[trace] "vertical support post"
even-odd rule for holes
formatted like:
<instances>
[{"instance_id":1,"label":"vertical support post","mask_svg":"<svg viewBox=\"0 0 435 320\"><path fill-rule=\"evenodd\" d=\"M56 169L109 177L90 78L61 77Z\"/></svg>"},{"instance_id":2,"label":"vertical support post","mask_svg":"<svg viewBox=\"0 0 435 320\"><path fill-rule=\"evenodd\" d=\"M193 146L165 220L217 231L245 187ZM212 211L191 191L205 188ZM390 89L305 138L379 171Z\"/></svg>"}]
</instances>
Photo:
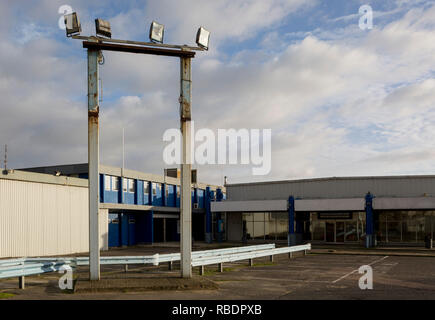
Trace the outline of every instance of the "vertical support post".
<instances>
[{"instance_id":1,"label":"vertical support post","mask_svg":"<svg viewBox=\"0 0 435 320\"><path fill-rule=\"evenodd\" d=\"M205 196L206 222L206 230L205 239L206 243L212 243L212 225L211 206L211 192L210 187L206 187Z\"/></svg>"},{"instance_id":2,"label":"vertical support post","mask_svg":"<svg viewBox=\"0 0 435 320\"><path fill-rule=\"evenodd\" d=\"M251 266L252 268L253 264L253 258L250 258L249 261L249 266Z\"/></svg>"},{"instance_id":3,"label":"vertical support post","mask_svg":"<svg viewBox=\"0 0 435 320\"><path fill-rule=\"evenodd\" d=\"M192 240L192 224L191 183L191 58L181 57L180 62L180 110L182 142L181 184L181 196L180 211L181 233L180 237L181 243L180 247L181 259L181 276L184 278L192 278L191 260Z\"/></svg>"},{"instance_id":4,"label":"vertical support post","mask_svg":"<svg viewBox=\"0 0 435 320\"><path fill-rule=\"evenodd\" d=\"M288 246L291 246L296 244L295 225L295 216L294 197L290 196L288 200Z\"/></svg>"},{"instance_id":5,"label":"vertical support post","mask_svg":"<svg viewBox=\"0 0 435 320\"><path fill-rule=\"evenodd\" d=\"M90 280L100 280L99 228L98 218L99 208L99 106L98 79L99 77L98 62L100 51L88 49L88 154L89 208L89 260Z\"/></svg>"},{"instance_id":6,"label":"vertical support post","mask_svg":"<svg viewBox=\"0 0 435 320\"><path fill-rule=\"evenodd\" d=\"M163 218L163 242L164 242L168 241L166 239L166 218Z\"/></svg>"},{"instance_id":7,"label":"vertical support post","mask_svg":"<svg viewBox=\"0 0 435 320\"><path fill-rule=\"evenodd\" d=\"M200 276L204 275L204 266L203 265L199 267L199 275L202 275Z\"/></svg>"},{"instance_id":8,"label":"vertical support post","mask_svg":"<svg viewBox=\"0 0 435 320\"><path fill-rule=\"evenodd\" d=\"M223 263L219 263L218 266L218 270L221 274L223 271Z\"/></svg>"},{"instance_id":9,"label":"vertical support post","mask_svg":"<svg viewBox=\"0 0 435 320\"><path fill-rule=\"evenodd\" d=\"M124 266L124 270L127 274L128 270L128 264L125 264Z\"/></svg>"},{"instance_id":10,"label":"vertical support post","mask_svg":"<svg viewBox=\"0 0 435 320\"><path fill-rule=\"evenodd\" d=\"M25 278L24 276L20 276L19 279L19 289L25 289Z\"/></svg>"},{"instance_id":11,"label":"vertical support post","mask_svg":"<svg viewBox=\"0 0 435 320\"><path fill-rule=\"evenodd\" d=\"M270 257L270 262L274 262L274 257L272 254Z\"/></svg>"},{"instance_id":12,"label":"vertical support post","mask_svg":"<svg viewBox=\"0 0 435 320\"><path fill-rule=\"evenodd\" d=\"M373 207L372 203L373 199L373 195L368 192L365 197L366 225L366 248L369 248L374 246L374 230L373 211Z\"/></svg>"},{"instance_id":13,"label":"vertical support post","mask_svg":"<svg viewBox=\"0 0 435 320\"><path fill-rule=\"evenodd\" d=\"M173 263L174 262L170 261L168 263L168 270L171 271L173 270Z\"/></svg>"}]
</instances>

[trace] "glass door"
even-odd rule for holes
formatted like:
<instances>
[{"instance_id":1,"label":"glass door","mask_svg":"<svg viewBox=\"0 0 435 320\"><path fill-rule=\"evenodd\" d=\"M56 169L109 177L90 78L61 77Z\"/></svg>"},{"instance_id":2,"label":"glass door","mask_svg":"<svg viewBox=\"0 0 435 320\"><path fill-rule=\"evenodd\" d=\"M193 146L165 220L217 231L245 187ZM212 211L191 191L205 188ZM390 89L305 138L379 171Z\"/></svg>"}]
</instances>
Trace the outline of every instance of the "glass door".
<instances>
[{"instance_id":1,"label":"glass door","mask_svg":"<svg viewBox=\"0 0 435 320\"><path fill-rule=\"evenodd\" d=\"M345 231L344 222L340 221L336 221L336 237L335 242L344 242L345 236Z\"/></svg>"}]
</instances>

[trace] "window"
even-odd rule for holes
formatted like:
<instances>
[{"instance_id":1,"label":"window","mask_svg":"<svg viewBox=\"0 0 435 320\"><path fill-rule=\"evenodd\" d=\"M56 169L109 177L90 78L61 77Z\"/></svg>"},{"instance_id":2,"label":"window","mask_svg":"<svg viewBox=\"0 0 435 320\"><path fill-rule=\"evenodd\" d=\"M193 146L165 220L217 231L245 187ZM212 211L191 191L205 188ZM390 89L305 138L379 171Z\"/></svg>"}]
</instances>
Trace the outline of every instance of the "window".
<instances>
[{"instance_id":1,"label":"window","mask_svg":"<svg viewBox=\"0 0 435 320\"><path fill-rule=\"evenodd\" d=\"M124 178L123 179L123 192L127 192L128 179Z\"/></svg>"},{"instance_id":2,"label":"window","mask_svg":"<svg viewBox=\"0 0 435 320\"><path fill-rule=\"evenodd\" d=\"M111 179L112 183L112 187L111 190L114 191L118 191L119 189L119 177L112 176Z\"/></svg>"},{"instance_id":3,"label":"window","mask_svg":"<svg viewBox=\"0 0 435 320\"><path fill-rule=\"evenodd\" d=\"M157 188L156 183L152 183L152 194L155 196L157 193L157 189L156 191Z\"/></svg>"},{"instance_id":4,"label":"window","mask_svg":"<svg viewBox=\"0 0 435 320\"><path fill-rule=\"evenodd\" d=\"M129 191L130 193L134 193L135 191L135 180L133 179L128 179L129 185Z\"/></svg>"},{"instance_id":5,"label":"window","mask_svg":"<svg viewBox=\"0 0 435 320\"><path fill-rule=\"evenodd\" d=\"M149 183L146 181L142 182L144 183L144 194L149 194Z\"/></svg>"},{"instance_id":6,"label":"window","mask_svg":"<svg viewBox=\"0 0 435 320\"><path fill-rule=\"evenodd\" d=\"M111 189L111 176L105 175L104 184L105 184L104 188L106 191L110 191Z\"/></svg>"}]
</instances>

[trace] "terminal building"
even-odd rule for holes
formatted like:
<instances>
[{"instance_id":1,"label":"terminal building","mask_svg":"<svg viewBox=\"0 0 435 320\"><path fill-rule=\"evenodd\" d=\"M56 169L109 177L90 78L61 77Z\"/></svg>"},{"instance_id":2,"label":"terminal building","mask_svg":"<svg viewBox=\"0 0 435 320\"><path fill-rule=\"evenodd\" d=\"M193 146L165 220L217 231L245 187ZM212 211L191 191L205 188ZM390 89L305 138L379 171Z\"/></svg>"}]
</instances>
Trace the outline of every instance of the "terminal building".
<instances>
[{"instance_id":1,"label":"terminal building","mask_svg":"<svg viewBox=\"0 0 435 320\"><path fill-rule=\"evenodd\" d=\"M435 238L435 176L422 176L340 177L234 184L219 186L202 183L192 183L192 236L194 241L219 242L225 241L243 243L273 242L291 245L305 242L350 244L370 247L378 245L423 245L427 237ZM89 243L88 164L76 164L3 171L0 175L0 257L11 257L57 255L87 252ZM103 251L109 248L174 241L178 242L180 238L180 179L164 175L157 175L100 165L100 246Z\"/></svg>"},{"instance_id":2,"label":"terminal building","mask_svg":"<svg viewBox=\"0 0 435 320\"><path fill-rule=\"evenodd\" d=\"M88 164L80 164L27 168L7 171L0 174L0 257L10 257L44 255L57 255L84 252L88 252L89 224L88 193ZM161 242L180 241L180 180L174 177L157 175L113 167L100 165L100 211L99 215L100 233L100 247L104 250L109 248ZM192 236L195 241L223 241L219 227L223 224L216 219L217 215L211 215L210 206L211 201L220 201L226 198L225 187L196 182L192 186Z\"/></svg>"},{"instance_id":3,"label":"terminal building","mask_svg":"<svg viewBox=\"0 0 435 320\"><path fill-rule=\"evenodd\" d=\"M211 212L222 214L227 226L225 238L234 241L241 239L248 241L283 241L292 244L308 241L312 243L329 243L358 244L369 247L377 245L423 245L426 237L435 237L435 176L417 175L411 176L340 177L234 184L226 185L227 200L211 203Z\"/></svg>"}]
</instances>

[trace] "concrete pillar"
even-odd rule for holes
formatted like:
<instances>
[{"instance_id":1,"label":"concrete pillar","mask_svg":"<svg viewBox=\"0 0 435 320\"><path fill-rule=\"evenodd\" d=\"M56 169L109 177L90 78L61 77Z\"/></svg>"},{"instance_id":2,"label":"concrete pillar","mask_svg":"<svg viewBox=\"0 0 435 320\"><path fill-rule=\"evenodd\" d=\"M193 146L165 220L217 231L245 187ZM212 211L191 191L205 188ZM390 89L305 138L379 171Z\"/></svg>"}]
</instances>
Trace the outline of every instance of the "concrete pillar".
<instances>
[{"instance_id":1,"label":"concrete pillar","mask_svg":"<svg viewBox=\"0 0 435 320\"><path fill-rule=\"evenodd\" d=\"M99 72L98 63L100 51L88 49L88 176L89 186L88 190L89 194L89 260L90 280L100 280L100 257L98 212L99 214L99 95L98 84Z\"/></svg>"}]
</instances>

